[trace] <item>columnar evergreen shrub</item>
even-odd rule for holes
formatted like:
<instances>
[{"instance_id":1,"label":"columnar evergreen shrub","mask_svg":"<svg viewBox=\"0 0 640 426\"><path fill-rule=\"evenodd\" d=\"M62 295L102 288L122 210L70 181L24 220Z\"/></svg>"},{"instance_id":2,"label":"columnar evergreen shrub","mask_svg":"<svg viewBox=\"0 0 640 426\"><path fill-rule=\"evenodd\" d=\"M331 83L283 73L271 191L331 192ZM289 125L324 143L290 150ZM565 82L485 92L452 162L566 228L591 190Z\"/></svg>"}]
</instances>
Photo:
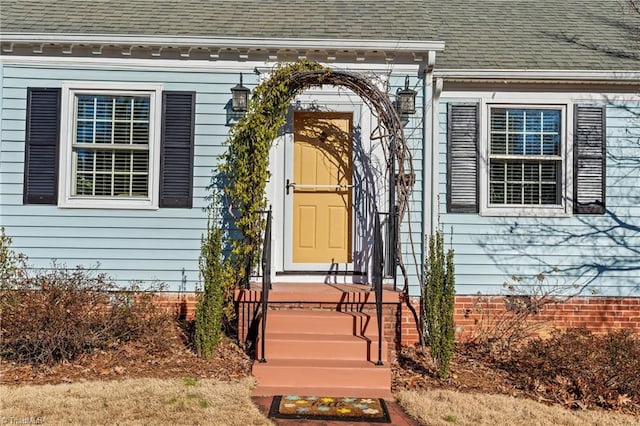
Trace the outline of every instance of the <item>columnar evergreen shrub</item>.
<instances>
[{"instance_id":1,"label":"columnar evergreen shrub","mask_svg":"<svg viewBox=\"0 0 640 426\"><path fill-rule=\"evenodd\" d=\"M453 354L455 339L455 332L453 320L455 297L454 265L453 261L454 253L451 249L444 253L442 232L438 232L431 236L428 241L429 251L425 264L425 282L423 286L423 316L424 334L426 342L430 347L431 355L440 378L447 379L449 372L451 359Z\"/></svg>"},{"instance_id":2,"label":"columnar evergreen shrub","mask_svg":"<svg viewBox=\"0 0 640 426\"><path fill-rule=\"evenodd\" d=\"M202 239L201 253L199 261L200 272L204 287L202 292L198 293L195 317L195 342L196 350L199 356L206 359L211 358L217 345L220 340L225 322L233 318L233 288L234 284L227 265L222 255L222 231L216 223L210 220L207 229L207 233Z\"/></svg>"}]
</instances>

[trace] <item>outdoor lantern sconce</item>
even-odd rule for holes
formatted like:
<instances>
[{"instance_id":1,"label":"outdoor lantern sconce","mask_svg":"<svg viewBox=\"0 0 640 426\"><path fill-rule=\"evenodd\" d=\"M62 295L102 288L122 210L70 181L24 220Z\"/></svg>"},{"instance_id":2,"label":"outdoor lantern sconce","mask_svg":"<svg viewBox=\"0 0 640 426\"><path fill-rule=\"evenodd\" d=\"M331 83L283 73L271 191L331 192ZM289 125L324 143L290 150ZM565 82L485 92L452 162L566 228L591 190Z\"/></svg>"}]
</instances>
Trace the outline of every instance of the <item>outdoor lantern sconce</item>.
<instances>
[{"instance_id":1,"label":"outdoor lantern sconce","mask_svg":"<svg viewBox=\"0 0 640 426\"><path fill-rule=\"evenodd\" d=\"M231 88L232 96L232 110L235 112L246 112L248 108L248 103L250 91L248 88L243 86L243 77L241 72L240 75L240 83L235 86Z\"/></svg>"},{"instance_id":2,"label":"outdoor lantern sconce","mask_svg":"<svg viewBox=\"0 0 640 426\"><path fill-rule=\"evenodd\" d=\"M413 114L416 112L415 100L416 98L417 92L409 88L409 76L407 75L405 79L405 85L404 89L398 90L396 94L396 108L399 114L402 116Z\"/></svg>"}]
</instances>

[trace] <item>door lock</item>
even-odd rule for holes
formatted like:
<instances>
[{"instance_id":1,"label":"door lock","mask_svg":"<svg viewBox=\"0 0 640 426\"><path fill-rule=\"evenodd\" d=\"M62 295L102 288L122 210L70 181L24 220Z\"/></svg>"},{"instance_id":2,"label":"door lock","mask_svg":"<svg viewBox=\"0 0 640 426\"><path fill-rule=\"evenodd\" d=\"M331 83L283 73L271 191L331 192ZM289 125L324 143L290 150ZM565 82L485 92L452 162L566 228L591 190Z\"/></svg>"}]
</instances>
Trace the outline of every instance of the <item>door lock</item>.
<instances>
[{"instance_id":1,"label":"door lock","mask_svg":"<svg viewBox=\"0 0 640 426\"><path fill-rule=\"evenodd\" d=\"M290 191L291 188L295 189L296 185L295 182L290 182L290 179L287 179L286 182L286 195L289 195Z\"/></svg>"}]
</instances>

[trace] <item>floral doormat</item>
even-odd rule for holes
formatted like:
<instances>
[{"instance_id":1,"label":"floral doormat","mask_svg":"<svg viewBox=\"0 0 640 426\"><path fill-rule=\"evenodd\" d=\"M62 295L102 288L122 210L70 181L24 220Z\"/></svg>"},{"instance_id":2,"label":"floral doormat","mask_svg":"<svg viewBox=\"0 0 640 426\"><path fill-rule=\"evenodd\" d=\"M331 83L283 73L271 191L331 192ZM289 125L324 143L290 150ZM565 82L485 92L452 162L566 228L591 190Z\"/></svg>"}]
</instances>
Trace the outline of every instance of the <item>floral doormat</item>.
<instances>
[{"instance_id":1,"label":"floral doormat","mask_svg":"<svg viewBox=\"0 0 640 426\"><path fill-rule=\"evenodd\" d=\"M269 418L320 420L334 420L358 422L371 422L390 423L390 417L384 400L372 398L304 396L294 395L286 395L282 396L274 396L269 413Z\"/></svg>"}]
</instances>

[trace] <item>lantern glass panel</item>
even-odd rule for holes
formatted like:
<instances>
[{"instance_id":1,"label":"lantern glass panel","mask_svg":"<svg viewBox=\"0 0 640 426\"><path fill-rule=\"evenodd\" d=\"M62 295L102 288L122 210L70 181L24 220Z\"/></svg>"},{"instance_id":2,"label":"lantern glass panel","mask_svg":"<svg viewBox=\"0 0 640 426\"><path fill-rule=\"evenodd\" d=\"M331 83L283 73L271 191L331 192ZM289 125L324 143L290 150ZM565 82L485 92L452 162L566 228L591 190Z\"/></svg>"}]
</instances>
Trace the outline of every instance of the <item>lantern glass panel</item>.
<instances>
[{"instance_id":1,"label":"lantern glass panel","mask_svg":"<svg viewBox=\"0 0 640 426\"><path fill-rule=\"evenodd\" d=\"M234 111L246 111L248 104L248 98L249 90L243 87L234 87L232 90L232 107Z\"/></svg>"},{"instance_id":2,"label":"lantern glass panel","mask_svg":"<svg viewBox=\"0 0 640 426\"><path fill-rule=\"evenodd\" d=\"M411 114L415 113L415 92L411 91L402 91L397 94L398 112L401 114Z\"/></svg>"}]
</instances>

